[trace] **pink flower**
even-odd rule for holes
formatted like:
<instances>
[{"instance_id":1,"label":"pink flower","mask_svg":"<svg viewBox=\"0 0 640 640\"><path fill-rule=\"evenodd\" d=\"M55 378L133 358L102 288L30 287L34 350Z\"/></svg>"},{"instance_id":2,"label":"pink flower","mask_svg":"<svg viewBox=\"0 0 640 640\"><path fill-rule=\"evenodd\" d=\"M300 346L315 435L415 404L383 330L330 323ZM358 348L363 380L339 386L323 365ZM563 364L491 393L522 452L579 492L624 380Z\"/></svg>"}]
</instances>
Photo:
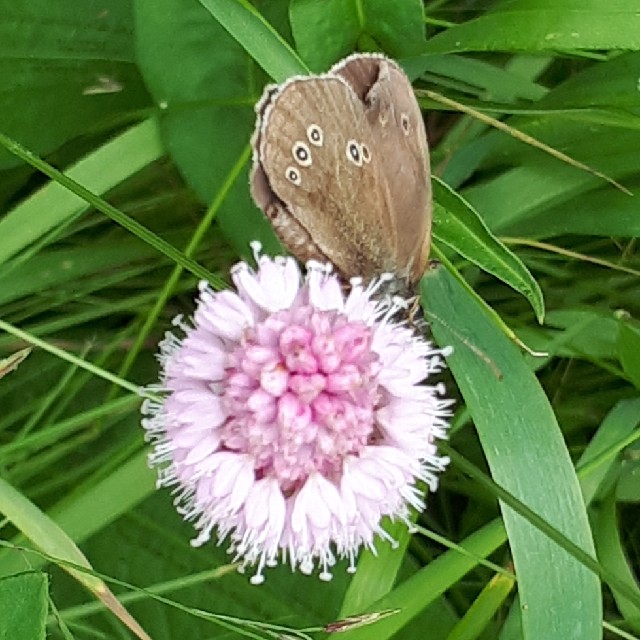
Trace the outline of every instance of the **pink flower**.
<instances>
[{"instance_id":1,"label":"pink flower","mask_svg":"<svg viewBox=\"0 0 640 640\"><path fill-rule=\"evenodd\" d=\"M159 470L158 486L173 486L179 510L200 532L193 545L207 542L215 528L219 544L226 539L242 568L255 566L254 583L262 583L264 566L274 566L281 558L308 574L319 564L321 579L331 579L330 569L338 559L346 557L352 571L361 546L374 550L374 537L390 538L380 526L384 516L409 520L410 508L421 510L425 502L415 482L424 481L433 492L437 486L437 475L449 461L437 455L436 440L446 435L449 400L442 398L443 386L423 384L428 377L444 368L442 353L396 318L403 301L375 300L381 280L365 287L355 278L347 295L329 267L309 262L304 280L294 259L257 256L258 271L241 262L231 271L237 291L214 292L203 282L192 324L176 319L184 338L168 333L160 346L161 384L151 389L160 394L160 400L145 400L143 425L155 447L149 459Z\"/></svg>"}]
</instances>

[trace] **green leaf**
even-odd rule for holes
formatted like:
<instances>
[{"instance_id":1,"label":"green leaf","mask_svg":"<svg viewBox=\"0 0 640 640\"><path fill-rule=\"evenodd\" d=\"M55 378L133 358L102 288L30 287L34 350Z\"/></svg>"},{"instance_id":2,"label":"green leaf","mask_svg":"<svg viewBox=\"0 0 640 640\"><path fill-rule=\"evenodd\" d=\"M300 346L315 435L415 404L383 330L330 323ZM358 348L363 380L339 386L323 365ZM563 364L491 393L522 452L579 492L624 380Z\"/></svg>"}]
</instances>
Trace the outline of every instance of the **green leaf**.
<instances>
[{"instance_id":1,"label":"green leaf","mask_svg":"<svg viewBox=\"0 0 640 640\"><path fill-rule=\"evenodd\" d=\"M66 532L61 529L54 521L18 491L8 483L0 478L0 513L4 514L8 520L39 548L47 554L87 569L91 568L89 562ZM98 591L104 586L101 580L83 572L72 569L68 569L75 577L93 591ZM6 572L11 573L16 570L2 565L0 572L4 574ZM0 558L8 558L7 549L0 553ZM15 554L11 554L14 560L24 562L24 558L18 559Z\"/></svg>"},{"instance_id":2,"label":"green leaf","mask_svg":"<svg viewBox=\"0 0 640 640\"><path fill-rule=\"evenodd\" d=\"M405 523L400 521L393 523L387 523L384 529L398 544L393 546L385 541L378 541L375 554L367 550L362 552L358 562L356 574L351 581L341 608L340 616L354 615L363 611L374 602L387 595L391 590L396 581L398 573L408 546L411 536Z\"/></svg>"},{"instance_id":3,"label":"green leaf","mask_svg":"<svg viewBox=\"0 0 640 640\"><path fill-rule=\"evenodd\" d=\"M33 537L33 541L49 554L88 568L87 562L70 538L80 544L125 513L153 492L155 484L154 474L149 470L147 462L147 451L141 451L93 486L77 492L73 497L54 507L49 516L36 510L29 516L29 509L34 510L34 506L27 502L27 510L22 518L14 521L27 537L32 537L37 527L42 527L43 539ZM16 554L3 550L0 554L0 576L16 572L25 560ZM30 556L30 563L34 566L41 566L45 561L41 558ZM10 517L12 511L2 505L0 511ZM80 574L88 579L98 581L87 574ZM22 503L15 497L16 508ZM7 499L13 494L7 489ZM0 492L0 502L5 494Z\"/></svg>"},{"instance_id":4,"label":"green leaf","mask_svg":"<svg viewBox=\"0 0 640 640\"><path fill-rule=\"evenodd\" d=\"M615 492L611 492L600 504L594 515L594 535L599 558L604 565L611 570L640 598L640 591L635 574L625 553L617 518ZM637 605L627 599L615 589L611 589L617 606L624 619L636 633L640 633L640 611Z\"/></svg>"},{"instance_id":5,"label":"green leaf","mask_svg":"<svg viewBox=\"0 0 640 640\"><path fill-rule=\"evenodd\" d=\"M563 336L563 349L559 352L568 357L580 357L594 360L614 358L616 354L616 340L618 328L618 323L610 312L593 309L578 309L567 307L549 313L546 320L546 326L563 330L568 334Z\"/></svg>"},{"instance_id":6,"label":"green leaf","mask_svg":"<svg viewBox=\"0 0 640 640\"><path fill-rule=\"evenodd\" d=\"M506 600L515 586L515 580L510 577L498 574L490 580L459 622L448 636L446 640L468 640L479 637L486 629L493 618L504 605Z\"/></svg>"},{"instance_id":7,"label":"green leaf","mask_svg":"<svg viewBox=\"0 0 640 640\"><path fill-rule=\"evenodd\" d=\"M478 305L443 268L426 274L422 281L423 296L427 303L426 314L436 341L441 345L453 345L454 352L447 360L473 419L494 480L586 552L593 553L591 534L578 482L564 440L545 394L517 348L495 326ZM524 639L557 638L583 640L600 638L602 613L599 581L596 576L522 517L506 506L501 505L517 575Z\"/></svg>"},{"instance_id":8,"label":"green leaf","mask_svg":"<svg viewBox=\"0 0 640 640\"><path fill-rule=\"evenodd\" d=\"M49 290L59 289L71 282L78 284L84 278L89 278L99 272L107 273L142 260L158 258L156 250L133 238L127 238L115 246L108 242L97 242L88 257L85 248L80 247L69 249L43 251L23 262L7 262L5 273L0 270L0 304L5 304L35 294L40 294Z\"/></svg>"},{"instance_id":9,"label":"green leaf","mask_svg":"<svg viewBox=\"0 0 640 640\"><path fill-rule=\"evenodd\" d=\"M127 0L113 0L107 8L97 0L88 0L79 4L71 0L61 0L54 3L43 0L31 0L27 3L3 3L0 25L0 82L2 93L0 104L0 117L3 132L39 154L49 153L67 140L107 126L113 126L116 119L150 105L150 100L136 67L132 43L131 3ZM23 161L0 148L0 168L15 166Z\"/></svg>"},{"instance_id":10,"label":"green leaf","mask_svg":"<svg viewBox=\"0 0 640 640\"><path fill-rule=\"evenodd\" d=\"M368 640L372 638L383 640L391 637L406 625L416 616L430 605L477 565L479 559L488 557L507 540L502 522L496 520L487 524L470 535L459 544L460 549L451 549L444 553L399 585L389 594L367 607L367 611L376 612L399 609L396 613L376 623L371 627L366 626L343 632L340 637L346 640Z\"/></svg>"},{"instance_id":11,"label":"green leaf","mask_svg":"<svg viewBox=\"0 0 640 640\"><path fill-rule=\"evenodd\" d=\"M221 283L221 279L215 276L176 249L166 241L146 228L138 222L98 196L85 186L36 156L14 141L0 133L0 144L28 162L74 195L74 199L89 203L114 221L158 250L195 274L210 281Z\"/></svg>"},{"instance_id":12,"label":"green leaf","mask_svg":"<svg viewBox=\"0 0 640 640\"><path fill-rule=\"evenodd\" d=\"M508 227L510 233L531 238L546 239L568 234L579 234L591 236L600 236L635 237L640 236L640 220L636 198L613 189L609 185L570 198L570 202L564 202L557 206L552 206L521 218ZM634 193L640 193L640 182L636 180L624 183ZM568 179L564 188L571 187ZM628 163L636 160L629 157ZM567 195L572 195L570 190Z\"/></svg>"},{"instance_id":13,"label":"green leaf","mask_svg":"<svg viewBox=\"0 0 640 640\"><path fill-rule=\"evenodd\" d=\"M632 447L629 447L629 454L623 462L621 469L621 473L616 488L616 501L623 503L628 503L634 505L640 504L640 461L638 437ZM636 415L640 415L640 411Z\"/></svg>"},{"instance_id":14,"label":"green leaf","mask_svg":"<svg viewBox=\"0 0 640 640\"><path fill-rule=\"evenodd\" d=\"M299 52L312 71L317 72L325 71L331 65L357 48L379 50L395 58L412 56L421 51L424 44L424 16L422 2L418 0L400 0L390 3L386 0L326 0L320 3L315 0L293 0L290 11L292 29Z\"/></svg>"},{"instance_id":15,"label":"green leaf","mask_svg":"<svg viewBox=\"0 0 640 640\"><path fill-rule=\"evenodd\" d=\"M425 47L427 52L436 53L467 51L556 51L617 49L630 50L640 49L640 14L636 0L524 0L514 0L498 4L496 10L483 13L478 17L451 28L433 37Z\"/></svg>"},{"instance_id":16,"label":"green leaf","mask_svg":"<svg viewBox=\"0 0 640 640\"><path fill-rule=\"evenodd\" d=\"M289 73L295 68L299 73L304 67L296 66L284 40L278 39L255 10L235 1L198 3L187 0L141 0L135 4L138 27L136 33L140 65L156 101L162 105L161 130L164 143L183 175L202 201L209 203L224 186L227 177L239 158L247 149L255 122L253 107L261 92L265 78L248 57L243 47L257 45L256 56L272 52L265 65L270 73ZM224 234L240 255L250 256L249 241L260 240L268 251L274 252L279 247L271 227L249 198L248 172L244 169L219 209L218 220ZM238 43L234 37L244 38Z\"/></svg>"},{"instance_id":17,"label":"green leaf","mask_svg":"<svg viewBox=\"0 0 640 640\"><path fill-rule=\"evenodd\" d=\"M411 60L411 65L417 65L419 60L423 60L424 72L436 82L445 78L447 83L453 80L475 96L480 91L484 97L490 97L493 101L513 102L519 99L528 100L538 100L549 91L541 85L506 68L485 61L454 55L425 55Z\"/></svg>"},{"instance_id":18,"label":"green leaf","mask_svg":"<svg viewBox=\"0 0 640 640\"><path fill-rule=\"evenodd\" d=\"M424 22L424 9L422 0L396 0L392 2L385 0L368 0L364 3L359 0L354 0L357 6L361 8L363 16L364 30L381 50L395 58L400 58L414 56L423 50L425 41Z\"/></svg>"},{"instance_id":19,"label":"green leaf","mask_svg":"<svg viewBox=\"0 0 640 640\"><path fill-rule=\"evenodd\" d=\"M520 259L507 248L492 234L474 209L461 197L443 182L434 177L432 181L434 193L434 225L433 234L435 239L451 248L484 270L494 275L527 298L534 310L540 323L544 317L544 303L540 287Z\"/></svg>"},{"instance_id":20,"label":"green leaf","mask_svg":"<svg viewBox=\"0 0 640 640\"><path fill-rule=\"evenodd\" d=\"M291 27L298 51L303 60L314 73L325 71L336 61L352 52L362 31L362 14L358 11L359 5L353 0L326 0L320 4L315 0L292 0L290 7L290 15ZM318 41L322 41L322 46L318 46Z\"/></svg>"},{"instance_id":21,"label":"green leaf","mask_svg":"<svg viewBox=\"0 0 640 640\"><path fill-rule=\"evenodd\" d=\"M608 480L612 477L616 478L620 474L621 462L619 458L619 454L633 436L640 422L640 398L621 400L609 411L585 450L580 459L577 467L585 502L588 506L608 484Z\"/></svg>"},{"instance_id":22,"label":"green leaf","mask_svg":"<svg viewBox=\"0 0 640 640\"><path fill-rule=\"evenodd\" d=\"M307 74L308 70L295 52L267 20L246 0L200 0L201 3L230 35L264 70L267 74L277 82L281 82L290 77L296 75Z\"/></svg>"},{"instance_id":23,"label":"green leaf","mask_svg":"<svg viewBox=\"0 0 640 640\"><path fill-rule=\"evenodd\" d=\"M630 320L621 319L619 323L619 329L617 345L618 349L618 357L625 373L635 386L640 390L640 327L638 323Z\"/></svg>"},{"instance_id":24,"label":"green leaf","mask_svg":"<svg viewBox=\"0 0 640 640\"><path fill-rule=\"evenodd\" d=\"M521 142L509 140L493 149L493 164L499 165L501 172L506 164L510 168L490 180L464 190L462 194L477 210L494 233L519 235L524 225L538 229L535 235L545 237L544 227L539 227L538 216L544 215L553 207L557 207L556 216L560 211L565 217L567 208L573 209L572 198L602 186L601 179L528 147ZM636 175L640 132L627 131L624 136L612 135L617 130L610 127L590 127L587 133L584 124L565 122L549 117L541 117L530 125L518 127L528 134L597 169L605 171L608 176L618 179ZM618 193L612 186L604 187L610 195ZM484 169L494 169L485 163ZM578 216L582 213L576 210L574 215Z\"/></svg>"},{"instance_id":25,"label":"green leaf","mask_svg":"<svg viewBox=\"0 0 640 640\"><path fill-rule=\"evenodd\" d=\"M598 107L637 110L638 106L638 85L630 82L630 78L640 78L640 53L632 52L620 55L588 67L580 72L570 76L567 80L555 87L544 96L537 104L540 108L573 108ZM640 118L636 112L630 113L637 122Z\"/></svg>"},{"instance_id":26,"label":"green leaf","mask_svg":"<svg viewBox=\"0 0 640 640\"><path fill-rule=\"evenodd\" d=\"M0 638L8 640L44 640L46 636L46 621L48 610L47 588L48 582L45 574L38 572L27 572L0 579Z\"/></svg>"}]
</instances>

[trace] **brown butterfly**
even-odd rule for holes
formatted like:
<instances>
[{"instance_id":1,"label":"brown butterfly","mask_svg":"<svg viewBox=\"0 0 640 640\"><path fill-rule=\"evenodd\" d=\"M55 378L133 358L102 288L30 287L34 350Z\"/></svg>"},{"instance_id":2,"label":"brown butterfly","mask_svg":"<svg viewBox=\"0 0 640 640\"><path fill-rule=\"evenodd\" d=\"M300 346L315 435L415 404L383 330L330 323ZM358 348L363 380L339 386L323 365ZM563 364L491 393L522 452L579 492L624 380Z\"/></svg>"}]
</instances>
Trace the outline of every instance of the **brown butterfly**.
<instances>
[{"instance_id":1,"label":"brown butterfly","mask_svg":"<svg viewBox=\"0 0 640 640\"><path fill-rule=\"evenodd\" d=\"M355 54L336 64L324 75L291 78L282 84L267 87L256 107L257 121L253 142L252 196L271 222L280 239L293 255L303 262L312 259L331 262L344 280L361 275L366 281L385 272L393 273L409 287L421 278L428 265L431 224L431 195L428 147L422 115L409 80L397 63L379 54Z\"/></svg>"}]
</instances>

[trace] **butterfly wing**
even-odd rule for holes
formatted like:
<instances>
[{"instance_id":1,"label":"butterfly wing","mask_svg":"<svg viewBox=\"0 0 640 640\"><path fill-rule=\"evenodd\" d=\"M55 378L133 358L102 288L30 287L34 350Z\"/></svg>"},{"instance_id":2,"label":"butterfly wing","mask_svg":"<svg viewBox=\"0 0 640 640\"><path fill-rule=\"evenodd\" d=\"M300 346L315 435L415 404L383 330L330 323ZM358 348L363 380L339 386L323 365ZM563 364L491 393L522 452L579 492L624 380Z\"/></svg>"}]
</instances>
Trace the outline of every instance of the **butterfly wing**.
<instances>
[{"instance_id":1,"label":"butterfly wing","mask_svg":"<svg viewBox=\"0 0 640 640\"><path fill-rule=\"evenodd\" d=\"M330 260L344 277L359 275L368 279L384 271L392 271L413 281L421 275L428 251L430 193L414 194L428 188L426 142L411 147L410 138L401 127L409 125L425 136L421 115L408 80L395 64L383 57L357 56L324 76L295 78L278 87L269 87L257 107L258 115L252 176L252 192L256 201L271 220L277 233L292 253L302 260L313 258ZM397 95L409 91L409 96Z\"/></svg>"},{"instance_id":2,"label":"butterfly wing","mask_svg":"<svg viewBox=\"0 0 640 640\"><path fill-rule=\"evenodd\" d=\"M330 72L344 77L362 102L376 142L376 147L385 159L385 179L388 183L391 204L387 214L390 218L389 229L393 236L393 253L397 266L396 272L414 281L419 279L427 267L430 246L432 215L429 153L423 118L409 79L395 62L383 56L372 54L368 55L354 55L335 65Z\"/></svg>"}]
</instances>

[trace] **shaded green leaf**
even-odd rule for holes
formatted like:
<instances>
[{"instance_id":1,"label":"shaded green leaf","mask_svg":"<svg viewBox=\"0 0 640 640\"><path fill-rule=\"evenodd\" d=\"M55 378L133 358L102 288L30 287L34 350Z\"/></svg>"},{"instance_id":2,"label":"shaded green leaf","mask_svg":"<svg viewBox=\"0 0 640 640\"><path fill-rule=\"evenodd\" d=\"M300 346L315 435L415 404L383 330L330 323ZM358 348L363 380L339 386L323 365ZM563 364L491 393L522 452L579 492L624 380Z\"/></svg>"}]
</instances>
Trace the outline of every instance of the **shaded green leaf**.
<instances>
[{"instance_id":1,"label":"shaded green leaf","mask_svg":"<svg viewBox=\"0 0 640 640\"><path fill-rule=\"evenodd\" d=\"M113 126L116 120L144 107L150 106L150 100L136 66L134 57L131 6L130 0L116 0L109 3L107 10L100 0L88 0L79 4L71 0L62 0L52 3L45 0L31 0L27 3L3 2L0 20L0 85L3 89L0 104L0 117L3 132L14 138L38 154L48 153L69 139L106 126ZM0 168L18 165L22 161L0 148Z\"/></svg>"},{"instance_id":2,"label":"shaded green leaf","mask_svg":"<svg viewBox=\"0 0 640 640\"><path fill-rule=\"evenodd\" d=\"M293 0L290 11L292 30L301 56L314 72L324 71L331 65L357 48L361 50L379 50L394 58L400 58L416 55L424 46L424 17L422 3L418 0L400 0L390 3L386 0L369 0L363 3L358 0L329 0L319 3L315 0Z\"/></svg>"},{"instance_id":3,"label":"shaded green leaf","mask_svg":"<svg viewBox=\"0 0 640 640\"><path fill-rule=\"evenodd\" d=\"M621 400L608 413L579 460L577 467L585 502L588 506L601 491L609 486L609 481L618 477L621 467L619 456L620 451L626 446L630 435L634 433L640 422L640 398Z\"/></svg>"},{"instance_id":4,"label":"shaded green leaf","mask_svg":"<svg viewBox=\"0 0 640 640\"><path fill-rule=\"evenodd\" d=\"M623 368L624 372L637 388L640 389L640 327L637 322L633 322L630 320L621 319L619 326L618 340L617 344L618 348L618 356Z\"/></svg>"},{"instance_id":5,"label":"shaded green leaf","mask_svg":"<svg viewBox=\"0 0 640 640\"><path fill-rule=\"evenodd\" d=\"M594 515L594 536L598 555L602 563L611 570L640 598L640 590L638 586L637 579L625 553L621 538L621 533L617 525L617 521L615 493L613 492L602 501ZM640 633L640 611L636 604L629 601L615 589L611 589L617 606L624 619L636 633Z\"/></svg>"},{"instance_id":6,"label":"shaded green leaf","mask_svg":"<svg viewBox=\"0 0 640 640\"><path fill-rule=\"evenodd\" d=\"M353 0L362 12L365 33L371 37L375 45L392 57L397 58L402 58L416 55L423 50L425 40L424 25L424 12L422 0L396 0L392 2L385 0L368 0L364 2Z\"/></svg>"}]
</instances>

